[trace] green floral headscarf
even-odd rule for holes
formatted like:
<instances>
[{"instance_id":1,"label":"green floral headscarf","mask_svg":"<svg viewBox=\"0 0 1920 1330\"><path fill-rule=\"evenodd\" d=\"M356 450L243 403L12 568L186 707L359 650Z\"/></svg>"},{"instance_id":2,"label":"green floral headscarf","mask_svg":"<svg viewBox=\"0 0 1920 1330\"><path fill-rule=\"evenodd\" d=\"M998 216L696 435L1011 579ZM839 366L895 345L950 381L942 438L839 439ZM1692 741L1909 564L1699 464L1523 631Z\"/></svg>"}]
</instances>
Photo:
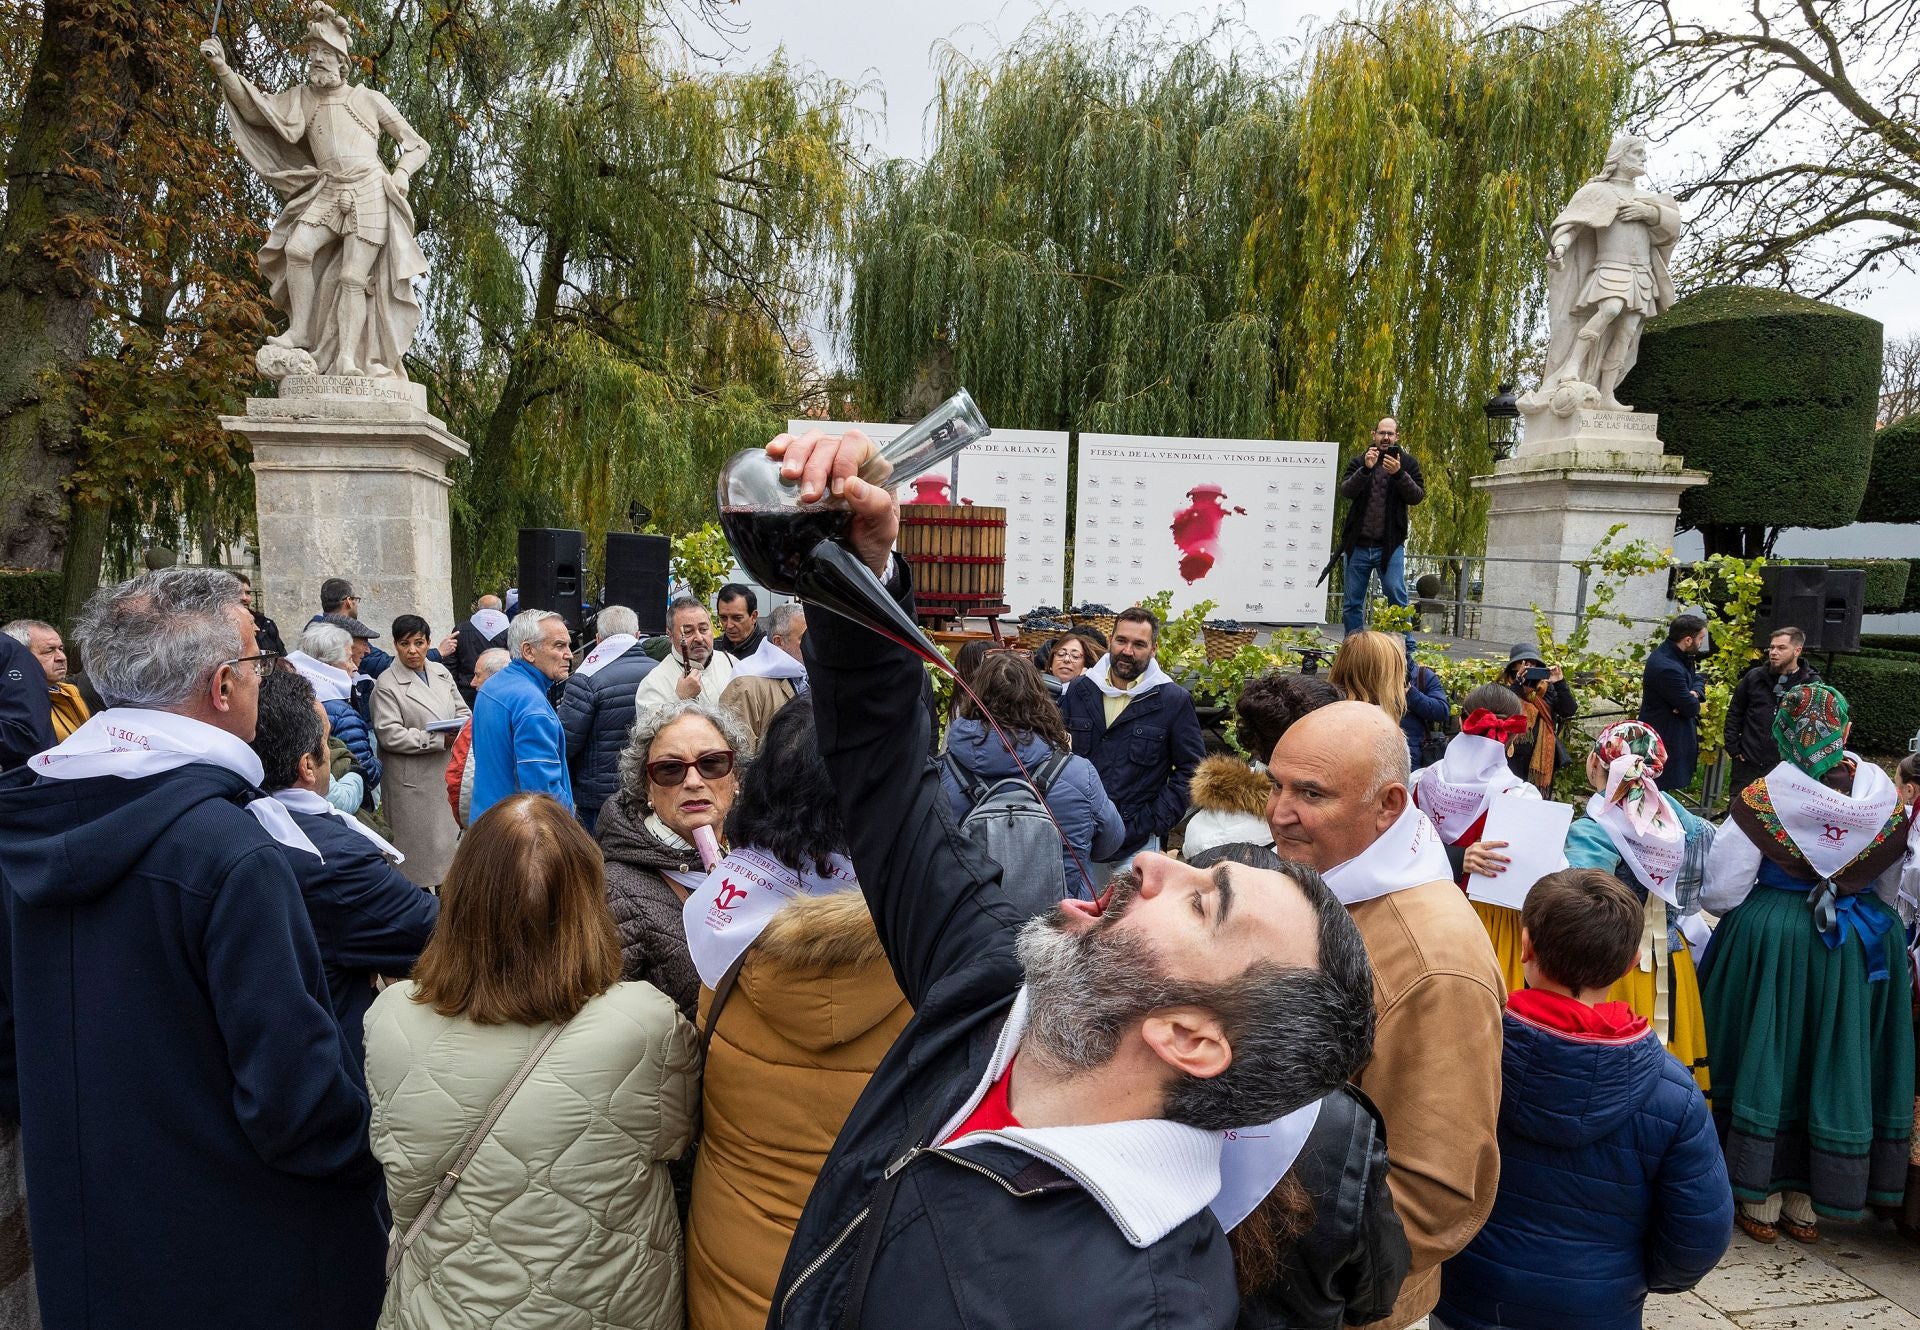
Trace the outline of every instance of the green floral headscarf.
<instances>
[{"instance_id":1,"label":"green floral headscarf","mask_svg":"<svg viewBox=\"0 0 1920 1330\"><path fill-rule=\"evenodd\" d=\"M1818 780L1842 763L1849 718L1848 705L1843 695L1828 685L1815 683L1794 687L1786 693L1777 710L1773 726L1773 735L1781 758Z\"/></svg>"}]
</instances>

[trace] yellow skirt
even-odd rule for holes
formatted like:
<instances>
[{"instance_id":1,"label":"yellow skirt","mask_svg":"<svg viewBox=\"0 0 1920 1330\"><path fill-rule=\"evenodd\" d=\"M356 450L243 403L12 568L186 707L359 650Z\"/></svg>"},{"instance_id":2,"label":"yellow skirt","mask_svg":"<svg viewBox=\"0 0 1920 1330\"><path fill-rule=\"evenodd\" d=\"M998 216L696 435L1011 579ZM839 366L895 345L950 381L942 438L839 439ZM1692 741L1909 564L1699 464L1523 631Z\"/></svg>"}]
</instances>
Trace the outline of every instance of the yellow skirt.
<instances>
[{"instance_id":1,"label":"yellow skirt","mask_svg":"<svg viewBox=\"0 0 1920 1330\"><path fill-rule=\"evenodd\" d=\"M1469 901L1487 931L1508 992L1518 991L1526 986L1521 957L1521 914L1519 910L1480 901Z\"/></svg>"},{"instance_id":2,"label":"yellow skirt","mask_svg":"<svg viewBox=\"0 0 1920 1330\"><path fill-rule=\"evenodd\" d=\"M1670 988L1665 1016L1668 1026L1667 1049L1689 1070L1704 1092L1709 1085L1705 1023L1692 953L1685 947L1671 955ZM1519 910L1474 900L1471 904L1488 932L1497 962L1510 993L1526 986L1521 959L1521 918ZM1610 989L1608 1000L1626 1002L1637 1015L1657 1025L1661 1013L1657 1012L1656 977L1653 972L1636 967ZM1664 930L1657 945L1664 945Z\"/></svg>"},{"instance_id":3,"label":"yellow skirt","mask_svg":"<svg viewBox=\"0 0 1920 1330\"><path fill-rule=\"evenodd\" d=\"M1690 949L1684 947L1671 954L1670 992L1667 997L1668 1051L1686 1067L1704 1092L1709 1086L1706 1029L1694 961ZM1628 1003L1636 1015L1657 1023L1656 975L1636 967L1612 987L1608 999Z\"/></svg>"}]
</instances>

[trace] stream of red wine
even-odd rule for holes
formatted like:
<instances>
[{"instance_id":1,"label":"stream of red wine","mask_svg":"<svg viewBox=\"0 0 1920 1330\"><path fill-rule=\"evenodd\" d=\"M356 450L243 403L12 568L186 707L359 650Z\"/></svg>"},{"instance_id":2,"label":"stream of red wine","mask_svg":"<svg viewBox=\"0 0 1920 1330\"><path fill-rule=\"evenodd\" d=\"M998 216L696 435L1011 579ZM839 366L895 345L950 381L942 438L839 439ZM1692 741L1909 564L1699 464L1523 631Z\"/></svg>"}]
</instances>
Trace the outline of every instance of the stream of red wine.
<instances>
[{"instance_id":1,"label":"stream of red wine","mask_svg":"<svg viewBox=\"0 0 1920 1330\"><path fill-rule=\"evenodd\" d=\"M873 571L840 542L850 528L851 512L842 507L816 505L800 509L722 508L720 523L742 565L765 585L858 622L949 676L989 725L1029 785L1035 783L1008 734L946 657L887 591ZM1101 895L1081 854L1068 840L1044 796L1039 800L1062 843L1074 860L1091 900Z\"/></svg>"}]
</instances>

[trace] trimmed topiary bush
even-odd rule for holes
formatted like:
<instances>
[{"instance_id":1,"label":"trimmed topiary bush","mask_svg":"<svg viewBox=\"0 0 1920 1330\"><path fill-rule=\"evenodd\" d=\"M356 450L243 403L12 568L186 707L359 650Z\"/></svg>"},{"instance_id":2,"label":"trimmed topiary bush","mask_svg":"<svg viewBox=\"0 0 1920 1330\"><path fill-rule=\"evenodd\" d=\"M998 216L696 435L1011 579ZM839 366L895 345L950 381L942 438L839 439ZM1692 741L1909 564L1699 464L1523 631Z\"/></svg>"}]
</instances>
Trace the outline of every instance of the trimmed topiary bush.
<instances>
[{"instance_id":1,"label":"trimmed topiary bush","mask_svg":"<svg viewBox=\"0 0 1920 1330\"><path fill-rule=\"evenodd\" d=\"M1847 697L1854 731L1848 745L1857 751L1882 754L1906 752L1908 742L1920 728L1920 659L1895 659L1877 655L1837 656L1829 672L1822 661L1815 662L1827 680Z\"/></svg>"},{"instance_id":2,"label":"trimmed topiary bush","mask_svg":"<svg viewBox=\"0 0 1920 1330\"><path fill-rule=\"evenodd\" d=\"M1831 305L1778 291L1725 286L1703 289L1647 324L1636 365L1618 390L1621 400L1660 416L1659 431L1668 452L1684 454L1689 467L1711 471L1711 482L1683 494L1681 516L1687 526L1834 528L1854 522L1866 490L1881 376L1882 330L1879 322Z\"/></svg>"},{"instance_id":3,"label":"trimmed topiary bush","mask_svg":"<svg viewBox=\"0 0 1920 1330\"><path fill-rule=\"evenodd\" d=\"M1905 609L1912 573L1911 561L1904 559L1811 559L1774 560L1804 566L1822 566L1835 569L1858 569L1865 571L1864 611L1871 613L1894 613Z\"/></svg>"},{"instance_id":4,"label":"trimmed topiary bush","mask_svg":"<svg viewBox=\"0 0 1920 1330\"><path fill-rule=\"evenodd\" d=\"M1874 434L1869 482L1858 515L1860 521L1904 523L1920 521L1920 413L1909 415ZM1911 580L1908 595L1916 594Z\"/></svg>"},{"instance_id":5,"label":"trimmed topiary bush","mask_svg":"<svg viewBox=\"0 0 1920 1330\"><path fill-rule=\"evenodd\" d=\"M60 574L56 572L30 572L0 571L0 624L23 618L39 619L59 625L63 617Z\"/></svg>"}]
</instances>

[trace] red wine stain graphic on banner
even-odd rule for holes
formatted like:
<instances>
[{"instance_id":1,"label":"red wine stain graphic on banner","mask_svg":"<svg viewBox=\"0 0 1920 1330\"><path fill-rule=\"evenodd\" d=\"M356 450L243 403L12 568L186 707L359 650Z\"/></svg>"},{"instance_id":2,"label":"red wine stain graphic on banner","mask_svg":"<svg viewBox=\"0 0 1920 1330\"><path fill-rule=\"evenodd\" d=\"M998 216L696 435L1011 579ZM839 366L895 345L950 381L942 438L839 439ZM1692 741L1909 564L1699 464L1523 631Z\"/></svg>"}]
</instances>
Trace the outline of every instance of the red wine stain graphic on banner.
<instances>
[{"instance_id":1,"label":"red wine stain graphic on banner","mask_svg":"<svg viewBox=\"0 0 1920 1330\"><path fill-rule=\"evenodd\" d=\"M1204 578L1211 570L1218 556L1223 522L1229 516L1247 514L1247 509L1239 506L1227 507L1223 502L1227 497L1220 485L1206 483L1192 487L1186 494L1191 503L1175 512L1170 526L1176 546L1181 552L1179 573L1189 585Z\"/></svg>"}]
</instances>

